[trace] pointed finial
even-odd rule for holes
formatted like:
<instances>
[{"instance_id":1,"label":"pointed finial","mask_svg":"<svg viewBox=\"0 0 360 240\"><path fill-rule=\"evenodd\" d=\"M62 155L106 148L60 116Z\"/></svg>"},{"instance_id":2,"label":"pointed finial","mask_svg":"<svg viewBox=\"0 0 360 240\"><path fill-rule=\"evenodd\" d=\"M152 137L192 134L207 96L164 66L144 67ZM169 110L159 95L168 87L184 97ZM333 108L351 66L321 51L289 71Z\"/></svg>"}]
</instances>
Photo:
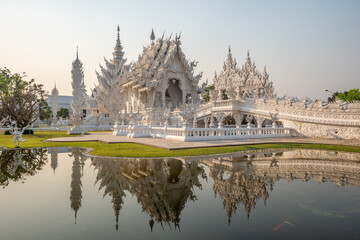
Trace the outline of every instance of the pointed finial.
<instances>
[{"instance_id":1,"label":"pointed finial","mask_svg":"<svg viewBox=\"0 0 360 240\"><path fill-rule=\"evenodd\" d=\"M155 40L155 36L153 28L150 36L150 40L153 41Z\"/></svg>"},{"instance_id":2,"label":"pointed finial","mask_svg":"<svg viewBox=\"0 0 360 240\"><path fill-rule=\"evenodd\" d=\"M150 221L149 219L149 223L151 232L153 231L154 221L152 218Z\"/></svg>"},{"instance_id":3,"label":"pointed finial","mask_svg":"<svg viewBox=\"0 0 360 240\"><path fill-rule=\"evenodd\" d=\"M78 47L77 45L76 55L76 59L78 59Z\"/></svg>"},{"instance_id":4,"label":"pointed finial","mask_svg":"<svg viewBox=\"0 0 360 240\"><path fill-rule=\"evenodd\" d=\"M77 224L77 209L75 212L75 224Z\"/></svg>"},{"instance_id":5,"label":"pointed finial","mask_svg":"<svg viewBox=\"0 0 360 240\"><path fill-rule=\"evenodd\" d=\"M228 52L231 53L231 48L229 44Z\"/></svg>"},{"instance_id":6,"label":"pointed finial","mask_svg":"<svg viewBox=\"0 0 360 240\"><path fill-rule=\"evenodd\" d=\"M56 89L56 80L54 83L54 89Z\"/></svg>"},{"instance_id":7,"label":"pointed finial","mask_svg":"<svg viewBox=\"0 0 360 240\"><path fill-rule=\"evenodd\" d=\"M247 51L247 57L249 57L250 56L249 51L248 49Z\"/></svg>"},{"instance_id":8,"label":"pointed finial","mask_svg":"<svg viewBox=\"0 0 360 240\"><path fill-rule=\"evenodd\" d=\"M114 50L115 50L113 53L114 58L113 61L119 61L123 58L124 52L122 51L123 49L122 45L121 47L120 34L120 28L118 24L117 29L117 37L115 46Z\"/></svg>"}]
</instances>

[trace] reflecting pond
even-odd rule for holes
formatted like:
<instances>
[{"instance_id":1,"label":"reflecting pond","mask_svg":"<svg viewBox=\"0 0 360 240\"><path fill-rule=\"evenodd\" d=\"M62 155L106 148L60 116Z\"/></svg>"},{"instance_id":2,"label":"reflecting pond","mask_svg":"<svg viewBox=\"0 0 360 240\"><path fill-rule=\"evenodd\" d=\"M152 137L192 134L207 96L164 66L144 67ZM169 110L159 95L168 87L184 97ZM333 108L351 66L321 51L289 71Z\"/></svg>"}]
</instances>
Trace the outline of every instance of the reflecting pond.
<instances>
[{"instance_id":1,"label":"reflecting pond","mask_svg":"<svg viewBox=\"0 0 360 240\"><path fill-rule=\"evenodd\" d=\"M287 239L360 239L360 154L330 151L299 149L291 150L277 149L251 151L213 157L150 159L122 159L86 156L83 148L33 148L35 149L3 150L0 155L0 239L108 239L112 238L135 239L262 239L266 238Z\"/></svg>"}]
</instances>

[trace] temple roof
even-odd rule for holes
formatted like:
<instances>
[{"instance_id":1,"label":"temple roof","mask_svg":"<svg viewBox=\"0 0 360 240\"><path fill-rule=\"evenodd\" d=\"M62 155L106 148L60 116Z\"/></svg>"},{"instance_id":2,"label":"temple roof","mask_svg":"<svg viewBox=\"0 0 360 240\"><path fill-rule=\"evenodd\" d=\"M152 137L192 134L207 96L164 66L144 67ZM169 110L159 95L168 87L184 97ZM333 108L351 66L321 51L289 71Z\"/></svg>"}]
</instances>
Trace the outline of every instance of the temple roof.
<instances>
[{"instance_id":1,"label":"temple roof","mask_svg":"<svg viewBox=\"0 0 360 240\"><path fill-rule=\"evenodd\" d=\"M142 54L138 56L138 61L132 66L131 71L128 76L128 77L123 80L122 84L126 84L130 82L136 83L149 88L156 87L159 82L164 76L169 66L175 58L177 52L180 60L184 66L186 75L191 81L193 86L197 86L202 74L194 75L194 68L197 64L194 62L190 62L186 59L184 54L181 49L180 36L176 36L175 39L171 39L171 35L168 39L160 38L153 42L148 46L144 48Z\"/></svg>"},{"instance_id":2,"label":"temple roof","mask_svg":"<svg viewBox=\"0 0 360 240\"><path fill-rule=\"evenodd\" d=\"M233 58L230 47L229 47L227 59L224 63L223 68L219 75L215 74L214 81L215 89L221 90L219 89L227 90L237 88L235 89L242 90L236 93L242 97L273 97L274 88L271 81L268 80L269 76L267 72L265 66L263 73L257 70L255 62L251 60L250 55L248 50L245 64L241 68L238 66L235 58Z\"/></svg>"}]
</instances>

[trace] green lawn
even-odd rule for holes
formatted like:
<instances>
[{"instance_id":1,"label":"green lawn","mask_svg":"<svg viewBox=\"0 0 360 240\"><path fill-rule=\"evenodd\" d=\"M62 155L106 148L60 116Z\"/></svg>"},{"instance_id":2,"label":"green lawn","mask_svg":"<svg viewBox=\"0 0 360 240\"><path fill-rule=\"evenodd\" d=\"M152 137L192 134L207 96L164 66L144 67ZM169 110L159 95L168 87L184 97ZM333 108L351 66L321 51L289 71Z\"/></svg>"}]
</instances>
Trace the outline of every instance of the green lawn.
<instances>
[{"instance_id":1,"label":"green lawn","mask_svg":"<svg viewBox=\"0 0 360 240\"><path fill-rule=\"evenodd\" d=\"M20 144L21 148L32 147L60 147L64 146L87 147L94 149L90 154L101 156L124 157L164 157L187 156L205 155L225 153L247 150L251 150L271 148L297 148L318 149L342 151L356 152L360 152L360 146L355 146L331 145L325 144L298 144L294 143L288 144L284 143L274 144L262 144L250 145L236 146L220 147L202 148L179 150L170 150L170 151L149 146L132 143L121 143L109 144L101 142L75 142L65 143L43 142L45 139L70 136L63 132L37 132L33 135L24 135L23 138L28 140ZM0 135L0 146L4 146L8 148L12 148L16 145L13 142L13 136L9 135Z\"/></svg>"}]
</instances>

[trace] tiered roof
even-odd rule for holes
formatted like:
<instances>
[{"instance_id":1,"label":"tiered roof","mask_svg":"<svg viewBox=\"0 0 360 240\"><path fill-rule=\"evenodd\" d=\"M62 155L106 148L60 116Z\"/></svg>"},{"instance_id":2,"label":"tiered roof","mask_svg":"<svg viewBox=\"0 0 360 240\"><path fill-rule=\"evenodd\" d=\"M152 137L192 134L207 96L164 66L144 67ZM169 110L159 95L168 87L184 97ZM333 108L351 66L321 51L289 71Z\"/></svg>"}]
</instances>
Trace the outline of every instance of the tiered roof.
<instances>
[{"instance_id":1,"label":"tiered roof","mask_svg":"<svg viewBox=\"0 0 360 240\"><path fill-rule=\"evenodd\" d=\"M144 48L142 54L138 56L138 61L132 66L131 71L128 78L123 79L122 85L126 85L130 83L137 84L143 87L151 88L156 87L159 82L165 77L166 72L169 66L175 58L177 53L185 69L186 76L190 79L191 83L194 87L198 87L198 83L202 75L202 73L194 76L194 69L196 66L196 61L190 62L188 61L185 56L181 49L180 35L175 37L175 39L171 39L171 36L165 40L164 36L154 41L148 46ZM153 32L150 39L154 39Z\"/></svg>"},{"instance_id":2,"label":"tiered roof","mask_svg":"<svg viewBox=\"0 0 360 240\"><path fill-rule=\"evenodd\" d=\"M240 97L272 97L274 89L273 90L272 82L268 81L269 76L267 72L265 66L262 74L256 68L255 62L252 61L248 50L245 64L240 68L237 65L236 59L232 57L230 46L229 49L227 59L224 63L223 68L219 76L215 73L214 81L215 89L220 90L239 89L238 94L240 94Z\"/></svg>"}]
</instances>

